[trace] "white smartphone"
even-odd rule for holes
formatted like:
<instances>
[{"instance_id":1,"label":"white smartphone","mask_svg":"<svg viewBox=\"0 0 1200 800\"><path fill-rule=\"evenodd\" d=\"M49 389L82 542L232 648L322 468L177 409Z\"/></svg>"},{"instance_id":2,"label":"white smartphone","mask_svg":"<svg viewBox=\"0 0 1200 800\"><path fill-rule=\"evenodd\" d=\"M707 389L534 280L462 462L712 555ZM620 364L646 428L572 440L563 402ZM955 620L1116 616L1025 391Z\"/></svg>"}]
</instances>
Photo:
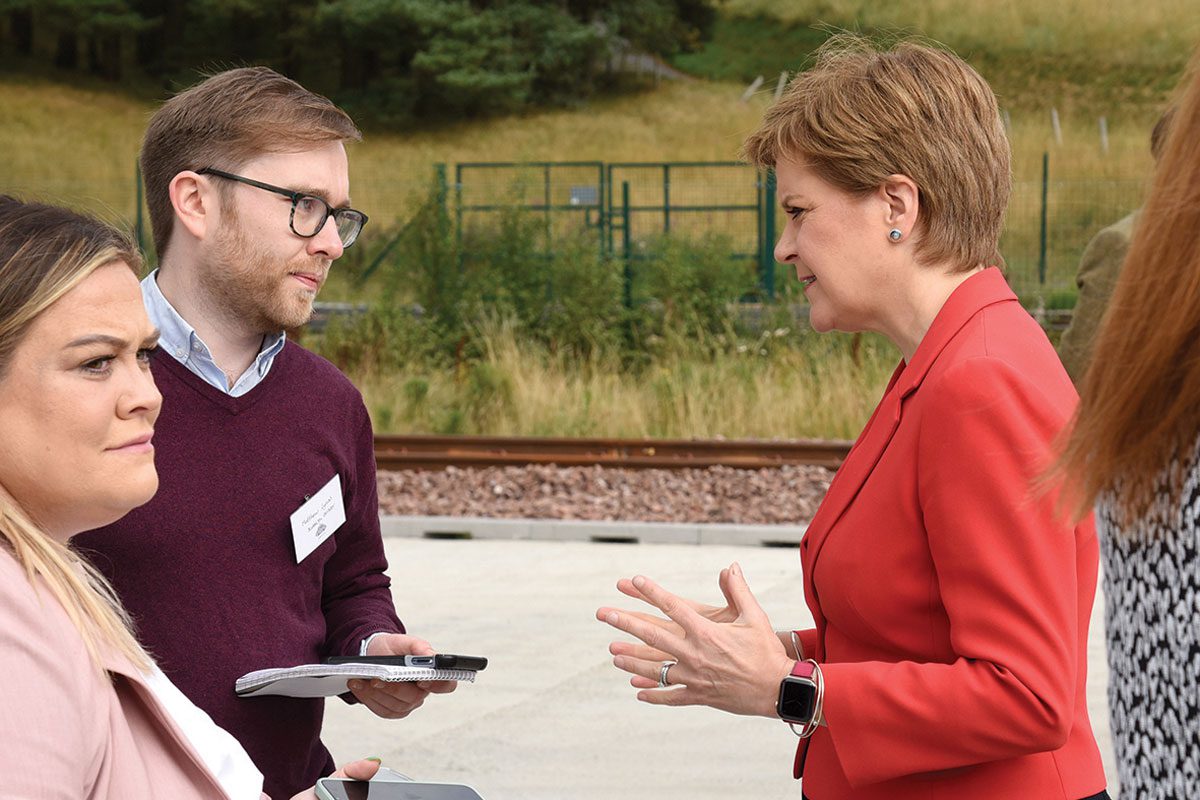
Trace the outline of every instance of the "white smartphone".
<instances>
[{"instance_id":1,"label":"white smartphone","mask_svg":"<svg viewBox=\"0 0 1200 800\"><path fill-rule=\"evenodd\" d=\"M316 782L315 792L318 800L483 800L476 790L464 784L416 782L410 781L389 782L369 781L359 781L342 778L321 778Z\"/></svg>"}]
</instances>

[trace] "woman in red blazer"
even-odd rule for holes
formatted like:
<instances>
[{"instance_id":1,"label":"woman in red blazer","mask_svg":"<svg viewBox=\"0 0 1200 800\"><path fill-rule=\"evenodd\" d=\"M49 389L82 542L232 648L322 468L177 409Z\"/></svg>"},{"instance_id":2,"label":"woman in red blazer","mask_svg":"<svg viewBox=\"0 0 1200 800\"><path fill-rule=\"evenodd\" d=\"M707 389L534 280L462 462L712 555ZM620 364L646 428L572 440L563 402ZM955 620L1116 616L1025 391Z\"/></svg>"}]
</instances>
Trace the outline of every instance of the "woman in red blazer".
<instances>
[{"instance_id":1,"label":"woman in red blazer","mask_svg":"<svg viewBox=\"0 0 1200 800\"><path fill-rule=\"evenodd\" d=\"M805 592L816 628L776 635L735 564L720 575L728 606L718 609L682 600L643 576L618 583L620 591L658 607L667 617L603 608L597 617L643 641L613 643L614 664L632 675L642 701L667 705L706 704L723 710L790 720L801 738L794 769L809 800L1105 798L1105 777L1085 706L1086 638L1097 578L1098 546L1090 517L1076 525L1057 510L1057 491L1034 485L1078 399L1050 343L993 266L1010 185L1009 150L994 97L982 78L951 53L911 43L879 53L855 38L838 37L823 49L814 68L798 77L744 146L748 161L777 172L779 200L790 219L775 250L778 261L794 264L808 301L815 330L879 331L897 346L904 357L870 420L835 478L801 545Z\"/></svg>"}]
</instances>

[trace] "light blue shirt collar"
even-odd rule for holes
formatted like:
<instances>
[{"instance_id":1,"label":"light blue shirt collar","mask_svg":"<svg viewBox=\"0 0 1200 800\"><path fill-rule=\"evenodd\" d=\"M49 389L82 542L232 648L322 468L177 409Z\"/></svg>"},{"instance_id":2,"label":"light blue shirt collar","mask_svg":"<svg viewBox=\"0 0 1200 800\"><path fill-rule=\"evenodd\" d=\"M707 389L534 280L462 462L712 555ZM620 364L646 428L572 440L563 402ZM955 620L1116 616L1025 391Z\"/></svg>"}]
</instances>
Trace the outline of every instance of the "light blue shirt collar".
<instances>
[{"instance_id":1,"label":"light blue shirt collar","mask_svg":"<svg viewBox=\"0 0 1200 800\"><path fill-rule=\"evenodd\" d=\"M267 335L254 362L230 388L225 375L212 358L210 350L193 328L169 303L157 285L156 277L158 270L154 270L141 283L144 304L150 320L160 331L159 347L207 383L234 397L244 395L261 383L268 373L275 357L283 349L286 337L284 332Z\"/></svg>"}]
</instances>

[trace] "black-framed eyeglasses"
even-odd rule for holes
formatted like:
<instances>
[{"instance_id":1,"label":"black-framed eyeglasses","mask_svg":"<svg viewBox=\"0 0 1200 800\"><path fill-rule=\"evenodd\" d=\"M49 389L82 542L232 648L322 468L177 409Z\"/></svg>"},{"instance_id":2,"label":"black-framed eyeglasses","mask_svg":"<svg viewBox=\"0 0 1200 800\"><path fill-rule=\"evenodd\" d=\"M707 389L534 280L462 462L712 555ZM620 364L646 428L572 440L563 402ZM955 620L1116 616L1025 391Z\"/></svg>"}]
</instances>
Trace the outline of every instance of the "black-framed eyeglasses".
<instances>
[{"instance_id":1,"label":"black-framed eyeglasses","mask_svg":"<svg viewBox=\"0 0 1200 800\"><path fill-rule=\"evenodd\" d=\"M312 238L322 230L329 218L333 217L343 247L348 248L354 243L368 219L367 215L350 207L334 208L320 197L287 189L209 167L197 170L197 174L208 175L238 182L284 196L291 200L291 214L289 224L292 232L303 238Z\"/></svg>"}]
</instances>

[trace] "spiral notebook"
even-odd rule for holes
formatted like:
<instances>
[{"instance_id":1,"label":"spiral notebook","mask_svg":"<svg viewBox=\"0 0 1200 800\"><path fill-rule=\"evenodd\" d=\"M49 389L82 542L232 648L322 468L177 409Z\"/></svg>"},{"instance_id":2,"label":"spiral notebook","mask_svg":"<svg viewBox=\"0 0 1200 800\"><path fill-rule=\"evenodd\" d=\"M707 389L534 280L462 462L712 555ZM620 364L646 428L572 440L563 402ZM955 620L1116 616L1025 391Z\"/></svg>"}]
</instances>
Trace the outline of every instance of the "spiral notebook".
<instances>
[{"instance_id":1,"label":"spiral notebook","mask_svg":"<svg viewBox=\"0 0 1200 800\"><path fill-rule=\"evenodd\" d=\"M475 670L450 669L374 664L349 663L345 664L311 664L285 668L276 668L254 671L241 676L235 683L236 694L241 697L251 697L267 695L308 698L337 696L348 691L347 682L353 679L375 679L388 682L443 680L474 682L476 674Z\"/></svg>"}]
</instances>

